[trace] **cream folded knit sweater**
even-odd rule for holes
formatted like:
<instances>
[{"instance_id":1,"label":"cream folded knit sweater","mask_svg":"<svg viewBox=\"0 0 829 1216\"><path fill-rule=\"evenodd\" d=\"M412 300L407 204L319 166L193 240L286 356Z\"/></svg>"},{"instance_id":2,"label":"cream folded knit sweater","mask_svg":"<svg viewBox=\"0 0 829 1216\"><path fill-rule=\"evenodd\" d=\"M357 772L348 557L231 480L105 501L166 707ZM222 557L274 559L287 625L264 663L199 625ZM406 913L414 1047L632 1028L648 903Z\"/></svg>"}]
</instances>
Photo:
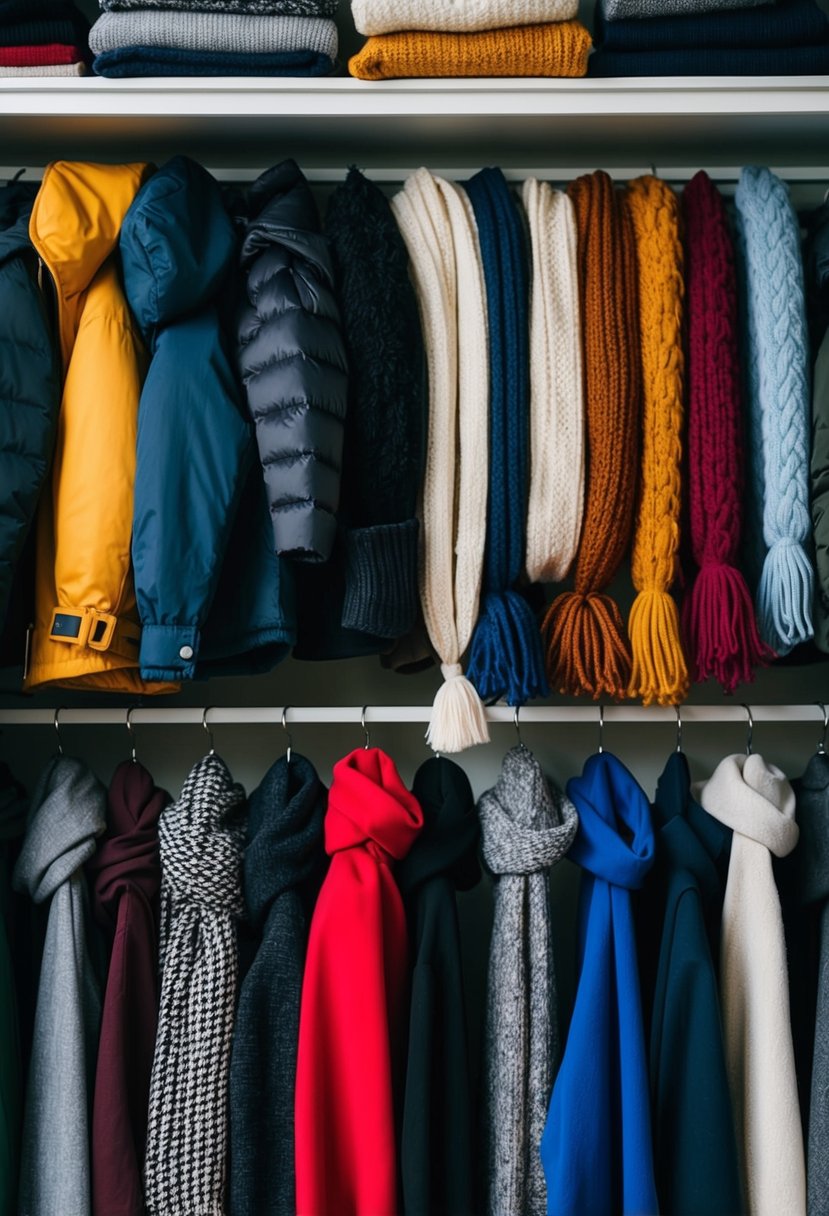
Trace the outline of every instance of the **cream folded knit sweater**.
<instances>
[{"instance_id":1,"label":"cream folded knit sweater","mask_svg":"<svg viewBox=\"0 0 829 1216\"><path fill-rule=\"evenodd\" d=\"M352 0L352 16L358 31L367 36L410 30L437 32L475 32L514 26L564 21L577 17L578 0Z\"/></svg>"},{"instance_id":2,"label":"cream folded knit sweater","mask_svg":"<svg viewBox=\"0 0 829 1216\"><path fill-rule=\"evenodd\" d=\"M90 30L89 45L94 55L130 46L155 47L172 47L185 50L250 54L307 51L323 54L334 60L337 54L337 29L333 20L318 18L257 16L211 12L188 12L153 10L137 10L126 12L108 12L101 15Z\"/></svg>"}]
</instances>

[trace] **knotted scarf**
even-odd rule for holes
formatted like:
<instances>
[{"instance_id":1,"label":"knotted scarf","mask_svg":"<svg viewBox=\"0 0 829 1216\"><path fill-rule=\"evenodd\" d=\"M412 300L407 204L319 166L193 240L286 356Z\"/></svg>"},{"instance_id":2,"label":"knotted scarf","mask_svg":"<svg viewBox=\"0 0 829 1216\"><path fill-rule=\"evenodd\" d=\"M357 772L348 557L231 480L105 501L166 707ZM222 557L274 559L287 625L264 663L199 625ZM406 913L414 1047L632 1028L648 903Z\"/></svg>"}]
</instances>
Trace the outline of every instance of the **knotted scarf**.
<instances>
[{"instance_id":1,"label":"knotted scarf","mask_svg":"<svg viewBox=\"0 0 829 1216\"><path fill-rule=\"evenodd\" d=\"M213 1216L224 1211L227 1144L229 1062L238 977L238 959L235 921L243 912L240 875L244 830L241 814L245 803L244 789L233 782L224 760L211 753L197 763L186 780L180 798L163 810L159 823L162 877L160 950L161 988L157 1036L150 1090L145 1177L147 1209L155 1216Z\"/></svg>"},{"instance_id":2,"label":"knotted scarf","mask_svg":"<svg viewBox=\"0 0 829 1216\"><path fill-rule=\"evenodd\" d=\"M612 1211L623 1216L655 1216L658 1210L653 1171L648 1077L630 891L640 888L654 858L654 838L647 798L625 766L613 756L602 752L588 759L582 775L569 781L566 789L579 814L579 826L569 857L584 869L580 892L578 936L578 986L565 1052L555 1083L541 1147L550 1216L604 1216Z\"/></svg>"},{"instance_id":3,"label":"knotted scarf","mask_svg":"<svg viewBox=\"0 0 829 1216\"><path fill-rule=\"evenodd\" d=\"M51 761L33 793L27 831L13 875L14 889L27 893L36 904L49 903L26 1094L20 1174L19 1210L27 1216L51 1216L55 1213L85 1213L91 1210L89 1143L90 1084L100 1028L101 985L94 951L87 882L83 867L95 852L95 840L105 829L106 789L80 760L60 756Z\"/></svg>"},{"instance_id":4,"label":"knotted scarf","mask_svg":"<svg viewBox=\"0 0 829 1216\"><path fill-rule=\"evenodd\" d=\"M765 664L773 657L758 635L752 600L743 576L736 566L742 531L743 458L738 343L737 292L734 253L723 199L707 175L700 171L683 190L685 275L688 315L687 341L689 510L692 549L699 571L683 606L683 628L697 683L713 676L729 694L738 684L752 680L752 667Z\"/></svg>"},{"instance_id":5,"label":"knotted scarf","mask_svg":"<svg viewBox=\"0 0 829 1216\"><path fill-rule=\"evenodd\" d=\"M526 571L531 582L560 582L566 577L577 551L582 523L585 465L582 354L579 306L576 220L571 198L544 183L531 178L524 183L523 202L529 228L532 253L532 281L530 311L530 471L526 531Z\"/></svg>"},{"instance_id":6,"label":"knotted scarf","mask_svg":"<svg viewBox=\"0 0 829 1216\"><path fill-rule=\"evenodd\" d=\"M250 799L247 842L243 866L243 888L248 915L256 934L255 954L241 985L234 1032L230 1074L230 1210L234 1216L293 1216L296 1210L294 1168L294 1092L302 980L313 887L322 875L324 856L322 835L327 793L310 762L295 751L289 761L285 756L276 761Z\"/></svg>"},{"instance_id":7,"label":"knotted scarf","mask_svg":"<svg viewBox=\"0 0 829 1216\"><path fill-rule=\"evenodd\" d=\"M95 1080L92 1127L92 1210L95 1216L144 1216L143 1171L147 1132L147 1111L157 1025L158 895L161 877L159 854L158 819L170 796L156 788L149 773L137 762L126 761L117 767L109 789L107 831L87 869L93 884L96 917L106 932L111 950L104 996Z\"/></svg>"},{"instance_id":8,"label":"knotted scarf","mask_svg":"<svg viewBox=\"0 0 829 1216\"><path fill-rule=\"evenodd\" d=\"M599 172L575 180L568 189L576 216L587 436L587 479L583 525L576 564L574 590L555 597L541 627L545 639L547 673L551 686L566 695L590 694L596 701L607 695L618 700L626 695L632 666L625 628L617 603L602 590L612 579L626 551L630 539L637 482L641 380L636 249L632 223L607 174Z\"/></svg>"},{"instance_id":9,"label":"knotted scarf","mask_svg":"<svg viewBox=\"0 0 829 1216\"><path fill-rule=\"evenodd\" d=\"M332 859L313 914L302 989L295 1105L296 1204L298 1216L341 1216L345 1213L374 1213L387 1216L399 1212L395 1086L401 1079L408 979L408 936L403 903L392 873L392 865L407 855L424 821L417 799L406 789L391 758L379 749L358 749L335 765L325 822L325 849Z\"/></svg>"},{"instance_id":10,"label":"knotted scarf","mask_svg":"<svg viewBox=\"0 0 829 1216\"><path fill-rule=\"evenodd\" d=\"M798 842L794 793L783 772L754 754L729 756L720 763L711 778L694 791L705 810L734 831L723 910L720 961L720 985L725 1050L744 1185L750 1216L805 1216L806 1188L803 1140L791 1030L786 951L780 903L771 858L788 856Z\"/></svg>"},{"instance_id":11,"label":"knotted scarf","mask_svg":"<svg viewBox=\"0 0 829 1216\"><path fill-rule=\"evenodd\" d=\"M521 745L506 753L497 784L479 799L483 859L494 877L494 915L487 985L486 1045L483 1113L487 1186L486 1211L493 1216L543 1216L547 1209L545 1182L538 1151L545 1120L548 1100L560 1053L552 930L549 902L549 870L569 851L579 821L571 801L556 789L551 790L536 758Z\"/></svg>"},{"instance_id":12,"label":"knotted scarf","mask_svg":"<svg viewBox=\"0 0 829 1216\"><path fill-rule=\"evenodd\" d=\"M681 645L678 611L669 591L676 575L680 535L681 463L681 434L683 419L682 264L677 197L668 186L650 175L629 182L624 200L634 225L637 252L643 400L641 480L631 568L633 581L638 593L630 613L628 625L632 651L632 669L628 692L631 697L641 697L644 705L681 703L688 691L688 673Z\"/></svg>"},{"instance_id":13,"label":"knotted scarf","mask_svg":"<svg viewBox=\"0 0 829 1216\"><path fill-rule=\"evenodd\" d=\"M509 704L518 705L547 692L538 630L529 604L515 588L524 566L528 452L529 394L528 271L520 216L501 170L487 168L473 177L466 186L477 224L486 289L489 330L489 422L490 448L484 583L481 613L472 638L468 676L484 700L505 697Z\"/></svg>"},{"instance_id":14,"label":"knotted scarf","mask_svg":"<svg viewBox=\"0 0 829 1216\"><path fill-rule=\"evenodd\" d=\"M809 358L799 224L785 184L768 169L744 168L735 193L737 245L743 288L744 337L746 360L750 465L749 476L749 538L753 541L751 557L759 580L756 596L758 625L763 641L781 656L813 636L812 610L813 568L805 549L811 533L809 501L810 411L808 362Z\"/></svg>"},{"instance_id":15,"label":"knotted scarf","mask_svg":"<svg viewBox=\"0 0 829 1216\"><path fill-rule=\"evenodd\" d=\"M488 423L484 406L488 392L487 313L478 239L468 199L460 189L422 169L411 176L391 204L408 250L419 304L428 368L429 394L426 463L422 493L422 517L419 579L422 610L430 639L440 659L444 682L435 698L426 740L438 752L456 752L489 739L483 706L473 685L464 676L460 660L470 640L478 614L487 518Z\"/></svg>"}]
</instances>

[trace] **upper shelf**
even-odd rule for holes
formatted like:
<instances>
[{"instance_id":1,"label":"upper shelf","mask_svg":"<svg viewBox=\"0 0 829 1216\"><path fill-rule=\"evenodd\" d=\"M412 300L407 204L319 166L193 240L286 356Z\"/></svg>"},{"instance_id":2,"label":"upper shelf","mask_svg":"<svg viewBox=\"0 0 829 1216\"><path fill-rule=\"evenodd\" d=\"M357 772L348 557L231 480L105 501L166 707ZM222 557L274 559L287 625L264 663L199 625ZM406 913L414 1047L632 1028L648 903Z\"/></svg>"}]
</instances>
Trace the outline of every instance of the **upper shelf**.
<instances>
[{"instance_id":1,"label":"upper shelf","mask_svg":"<svg viewBox=\"0 0 829 1216\"><path fill-rule=\"evenodd\" d=\"M0 81L0 163L38 165L57 156L161 159L177 150L195 155L214 167L260 166L292 154L307 168L358 163L364 166L472 166L489 161L507 166L607 166L638 164L717 166L763 161L777 166L829 164L829 77L659 78L616 80L418 80L369 84L346 78L316 80L182 79L126 80L35 78Z\"/></svg>"}]
</instances>

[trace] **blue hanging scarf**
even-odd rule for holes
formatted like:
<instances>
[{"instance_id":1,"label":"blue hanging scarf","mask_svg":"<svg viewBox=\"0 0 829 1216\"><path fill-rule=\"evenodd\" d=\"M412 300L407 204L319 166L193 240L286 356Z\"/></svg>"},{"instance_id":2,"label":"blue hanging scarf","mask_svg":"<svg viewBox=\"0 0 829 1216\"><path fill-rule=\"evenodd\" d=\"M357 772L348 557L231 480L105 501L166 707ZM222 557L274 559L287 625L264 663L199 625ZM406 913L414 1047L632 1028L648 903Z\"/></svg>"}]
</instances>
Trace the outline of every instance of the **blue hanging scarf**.
<instances>
[{"instance_id":1,"label":"blue hanging scarf","mask_svg":"<svg viewBox=\"0 0 829 1216\"><path fill-rule=\"evenodd\" d=\"M630 891L641 886L654 858L654 836L647 797L622 762L605 752L588 759L581 777L569 781L566 791L579 812L579 827L568 857L583 867L578 924L578 988L564 1056L553 1090L540 1152L547 1182L548 1216L654 1216L658 1211L653 1165L648 1082L636 949Z\"/></svg>"},{"instance_id":2,"label":"blue hanging scarf","mask_svg":"<svg viewBox=\"0 0 829 1216\"><path fill-rule=\"evenodd\" d=\"M490 393L489 468L487 530L481 610L471 645L468 676L483 699L505 697L509 704L521 705L531 698L548 694L539 631L532 611L523 596L514 589L523 569L529 457L529 394L528 273L521 220L502 172L488 167L473 177L465 186L477 223L487 298L489 337Z\"/></svg>"}]
</instances>

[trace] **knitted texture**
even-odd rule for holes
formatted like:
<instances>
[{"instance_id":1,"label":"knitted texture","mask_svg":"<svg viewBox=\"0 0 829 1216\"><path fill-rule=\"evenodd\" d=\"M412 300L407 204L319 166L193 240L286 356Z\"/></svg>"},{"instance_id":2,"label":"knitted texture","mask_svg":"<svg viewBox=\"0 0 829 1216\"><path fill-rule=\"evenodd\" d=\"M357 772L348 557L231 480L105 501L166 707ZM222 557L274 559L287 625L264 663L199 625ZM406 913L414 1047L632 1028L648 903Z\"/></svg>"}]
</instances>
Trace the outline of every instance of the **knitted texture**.
<instances>
[{"instance_id":1,"label":"knitted texture","mask_svg":"<svg viewBox=\"0 0 829 1216\"><path fill-rule=\"evenodd\" d=\"M490 381L489 404L490 454L483 598L480 617L472 639L468 676L484 699L506 697L509 704L518 705L547 692L539 635L534 617L526 600L515 589L524 565L529 426L529 379L528 270L520 215L500 169L484 169L466 184L478 228L487 299Z\"/></svg>"},{"instance_id":2,"label":"knitted texture","mask_svg":"<svg viewBox=\"0 0 829 1216\"><path fill-rule=\"evenodd\" d=\"M36 77L61 76L82 76L88 74L89 70L85 62L80 62L66 65L53 65L34 67L0 67L0 78L6 77L10 78L31 76Z\"/></svg>"},{"instance_id":3,"label":"knitted texture","mask_svg":"<svg viewBox=\"0 0 829 1216\"><path fill-rule=\"evenodd\" d=\"M223 1213L227 1161L229 1064L238 978L238 962L235 920L243 914L241 868L244 834L240 813L246 800L242 787L233 783L227 766L213 753L196 764L184 784L180 799L163 810L159 822L162 875L160 941L161 989L157 1038L151 1078L145 1174L147 1211L163 1216L173 1213L213 1216Z\"/></svg>"},{"instance_id":4,"label":"knitted texture","mask_svg":"<svg viewBox=\"0 0 829 1216\"><path fill-rule=\"evenodd\" d=\"M530 475L526 530L526 571L531 582L559 582L565 578L577 552L582 523L585 469L582 355L578 287L577 237L573 204L569 197L532 178L524 183L523 202L529 226L532 255L532 280L530 313Z\"/></svg>"},{"instance_id":5,"label":"knitted texture","mask_svg":"<svg viewBox=\"0 0 829 1216\"><path fill-rule=\"evenodd\" d=\"M412 30L439 32L473 32L575 19L578 11L578 0L352 0L351 13L358 32L368 36Z\"/></svg>"},{"instance_id":6,"label":"knitted texture","mask_svg":"<svg viewBox=\"0 0 829 1216\"><path fill-rule=\"evenodd\" d=\"M116 78L167 76L259 76L268 77L301 76L317 77L331 74L335 64L328 56L310 52L280 52L268 54L230 53L202 51L188 51L177 48L136 46L124 47L97 55L92 64L94 73L103 77Z\"/></svg>"},{"instance_id":7,"label":"knitted texture","mask_svg":"<svg viewBox=\"0 0 829 1216\"><path fill-rule=\"evenodd\" d=\"M636 248L631 221L606 173L599 172L578 179L567 189L574 205L578 237L578 266L583 340L587 439L587 479L584 520L575 570L574 591L560 594L549 607L542 628L546 643L547 673L552 687L567 695L590 694L595 700L608 696L618 699L626 695L632 664L622 616L614 599L601 593L617 569L629 544L636 491L641 385Z\"/></svg>"},{"instance_id":8,"label":"knitted texture","mask_svg":"<svg viewBox=\"0 0 829 1216\"><path fill-rule=\"evenodd\" d=\"M653 52L618 52L598 50L590 58L587 75L595 78L653 76L700 76L823 75L829 73L829 43L794 47L769 47L744 50L737 48L691 48Z\"/></svg>"},{"instance_id":9,"label":"knitted texture","mask_svg":"<svg viewBox=\"0 0 829 1216\"><path fill-rule=\"evenodd\" d=\"M15 67L23 67L64 64L71 64L79 61L83 58L84 50L78 46L54 43L49 44L25 45L10 47L0 47L0 66Z\"/></svg>"},{"instance_id":10,"label":"knitted texture","mask_svg":"<svg viewBox=\"0 0 829 1216\"><path fill-rule=\"evenodd\" d=\"M740 683L751 680L753 666L766 664L774 656L759 639L751 596L736 563L742 531L743 460L738 345L737 292L733 250L723 200L708 176L700 171L687 186L682 197L688 326L687 336L689 515L693 555L699 571L683 606L683 627L697 682L714 677L728 693Z\"/></svg>"},{"instance_id":11,"label":"knitted texture","mask_svg":"<svg viewBox=\"0 0 829 1216\"><path fill-rule=\"evenodd\" d=\"M349 71L352 76L366 80L401 78L514 77L583 77L587 71L587 60L591 45L590 35L583 25L575 21L513 27L476 33L390 33L370 38L358 54L349 59Z\"/></svg>"},{"instance_id":12,"label":"knitted texture","mask_svg":"<svg viewBox=\"0 0 829 1216\"><path fill-rule=\"evenodd\" d=\"M603 0L605 17L609 20L624 18L640 19L660 16L671 17L686 14L753 7L768 0Z\"/></svg>"},{"instance_id":13,"label":"knitted texture","mask_svg":"<svg viewBox=\"0 0 829 1216\"><path fill-rule=\"evenodd\" d=\"M664 16L643 20L632 19L608 21L603 19L601 2L596 7L594 39L597 50L629 53L716 48L742 51L759 48L799 47L826 41L829 30L829 20L815 0L779 0L753 9L737 9L698 14Z\"/></svg>"},{"instance_id":14,"label":"knitted texture","mask_svg":"<svg viewBox=\"0 0 829 1216\"><path fill-rule=\"evenodd\" d=\"M813 636L812 611L813 567L805 549L811 533L809 502L809 357L799 225L785 184L767 169L749 167L743 170L735 195L738 244L743 279L749 428L753 478L749 524L757 544L761 531L766 550L756 596L758 624L763 641L780 655Z\"/></svg>"},{"instance_id":15,"label":"knitted texture","mask_svg":"<svg viewBox=\"0 0 829 1216\"><path fill-rule=\"evenodd\" d=\"M53 43L85 45L89 30L89 22L76 10L67 12L65 16L58 16L48 19L42 17L39 12L33 13L30 20L23 20L0 26L0 46L15 46Z\"/></svg>"},{"instance_id":16,"label":"knitted texture","mask_svg":"<svg viewBox=\"0 0 829 1216\"><path fill-rule=\"evenodd\" d=\"M419 305L427 359L429 389L429 417L421 512L420 595L425 623L445 681L436 696L426 740L439 752L456 752L489 739L482 703L473 685L464 677L460 660L468 644L477 618L486 537L488 428L483 402L488 398L487 310L477 233L468 200L462 190L422 169L411 176L391 204L408 249Z\"/></svg>"},{"instance_id":17,"label":"knitted texture","mask_svg":"<svg viewBox=\"0 0 829 1216\"><path fill-rule=\"evenodd\" d=\"M102 11L118 11L158 9L211 12L240 13L267 16L320 17L335 17L337 10L337 0L98 0Z\"/></svg>"},{"instance_id":18,"label":"knitted texture","mask_svg":"<svg viewBox=\"0 0 829 1216\"><path fill-rule=\"evenodd\" d=\"M677 198L669 187L650 175L629 183L624 199L634 225L638 263L643 405L641 487L632 555L632 578L638 594L628 619L633 661L628 695L642 698L644 704L677 704L688 692L688 674L680 640L677 606L669 593L676 574L680 529L680 494L681 432L683 419L682 274L682 250L679 239Z\"/></svg>"},{"instance_id":19,"label":"knitted texture","mask_svg":"<svg viewBox=\"0 0 829 1216\"><path fill-rule=\"evenodd\" d=\"M553 940L549 898L549 870L565 855L575 837L578 821L573 803L560 791L549 787L537 759L521 745L507 752L496 786L482 795L479 804L483 858L493 876L494 919L490 946L487 984L484 1123L487 1213L491 1215L546 1216L546 1186L538 1153L550 1092L560 1056Z\"/></svg>"},{"instance_id":20,"label":"knitted texture","mask_svg":"<svg viewBox=\"0 0 829 1216\"><path fill-rule=\"evenodd\" d=\"M90 50L95 54L132 46L177 48L183 50L245 54L264 54L291 52L322 54L333 60L337 53L337 30L333 21L320 19L265 17L218 13L142 11L102 14L91 29L89 37Z\"/></svg>"}]
</instances>

